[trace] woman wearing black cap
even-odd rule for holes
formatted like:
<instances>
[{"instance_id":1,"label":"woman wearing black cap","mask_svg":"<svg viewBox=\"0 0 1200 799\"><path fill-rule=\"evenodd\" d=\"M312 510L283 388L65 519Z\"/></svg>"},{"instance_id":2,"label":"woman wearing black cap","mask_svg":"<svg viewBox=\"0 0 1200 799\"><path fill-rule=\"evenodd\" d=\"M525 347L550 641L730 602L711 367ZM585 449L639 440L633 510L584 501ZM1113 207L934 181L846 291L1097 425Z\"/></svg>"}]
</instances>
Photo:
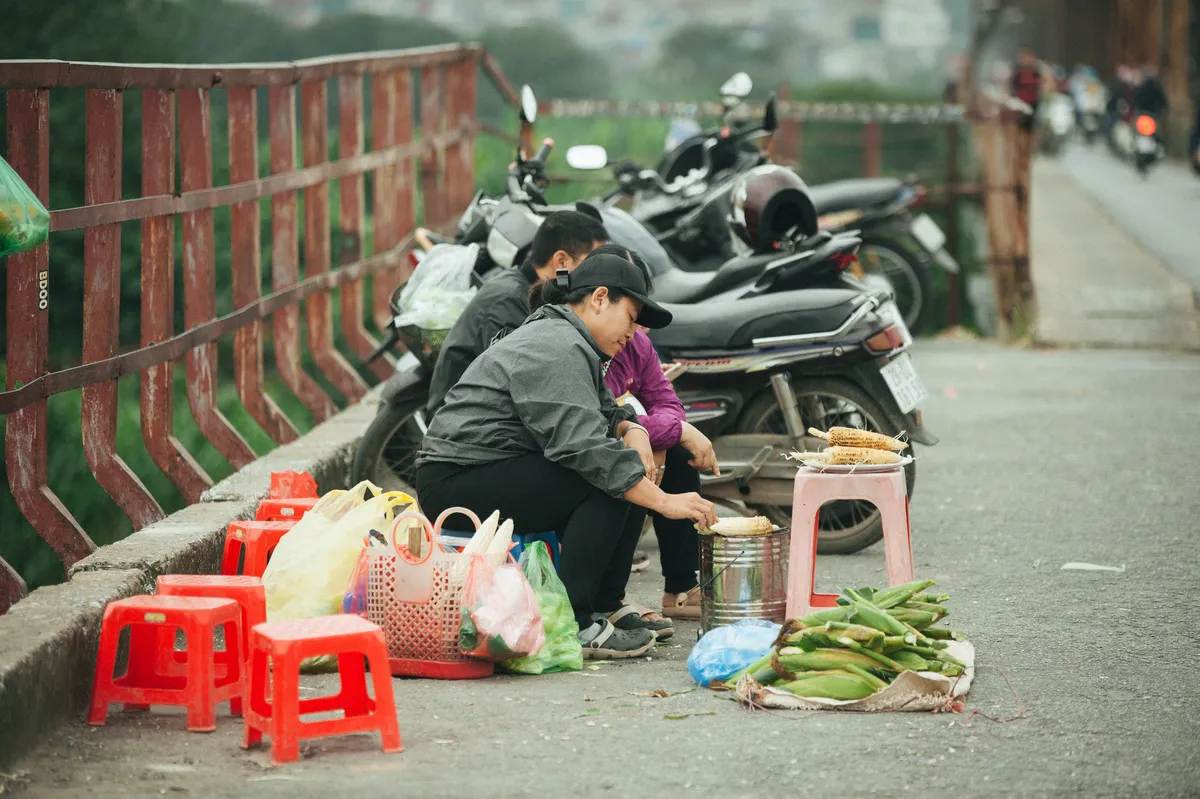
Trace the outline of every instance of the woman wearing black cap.
<instances>
[{"instance_id":1,"label":"woman wearing black cap","mask_svg":"<svg viewBox=\"0 0 1200 799\"><path fill-rule=\"evenodd\" d=\"M688 519L706 525L716 522L712 504L695 494L666 494L648 476L656 474L649 438L630 410L618 408L603 381L605 364L631 341L638 325L659 329L669 323L672 315L647 297L645 279L636 266L617 255L591 255L571 274L562 273L542 287L546 303L515 331L477 357L450 392L427 432L417 463L417 497L426 513L434 516L448 507L463 506L485 516L497 509L522 532L557 531L562 542L558 570L576 614L586 657L597 659L639 657L654 644L653 624L622 610L621 601L647 507L669 518Z\"/></svg>"}]
</instances>

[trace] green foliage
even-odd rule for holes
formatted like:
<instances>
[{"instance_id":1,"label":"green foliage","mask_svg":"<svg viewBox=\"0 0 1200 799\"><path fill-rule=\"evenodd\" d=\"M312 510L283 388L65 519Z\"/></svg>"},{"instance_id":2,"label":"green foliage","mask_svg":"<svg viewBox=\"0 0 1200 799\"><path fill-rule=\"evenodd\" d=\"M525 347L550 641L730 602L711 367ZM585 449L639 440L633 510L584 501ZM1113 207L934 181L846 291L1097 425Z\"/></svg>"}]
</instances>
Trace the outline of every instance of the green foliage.
<instances>
[{"instance_id":1,"label":"green foliage","mask_svg":"<svg viewBox=\"0 0 1200 799\"><path fill-rule=\"evenodd\" d=\"M515 88L526 82L543 98L587 98L608 96L611 88L608 65L597 54L581 46L567 31L549 22L516 27L488 29L479 39L502 66L507 78ZM490 119L500 116L504 110L497 97L490 93L481 94L480 113Z\"/></svg>"}]
</instances>

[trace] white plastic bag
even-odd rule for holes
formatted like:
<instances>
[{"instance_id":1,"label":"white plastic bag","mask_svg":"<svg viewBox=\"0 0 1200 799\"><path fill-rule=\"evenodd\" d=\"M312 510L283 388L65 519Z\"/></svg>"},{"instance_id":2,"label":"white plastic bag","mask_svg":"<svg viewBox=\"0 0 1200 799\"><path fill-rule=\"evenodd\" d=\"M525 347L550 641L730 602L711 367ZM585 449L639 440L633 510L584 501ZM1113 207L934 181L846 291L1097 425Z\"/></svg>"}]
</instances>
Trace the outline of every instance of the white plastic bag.
<instances>
[{"instance_id":1,"label":"white plastic bag","mask_svg":"<svg viewBox=\"0 0 1200 799\"><path fill-rule=\"evenodd\" d=\"M424 256L402 291L399 302L401 313L396 320L396 326L414 326L430 330L449 330L463 311L477 289L471 285L471 277L479 251L478 244L464 245L437 244Z\"/></svg>"}]
</instances>

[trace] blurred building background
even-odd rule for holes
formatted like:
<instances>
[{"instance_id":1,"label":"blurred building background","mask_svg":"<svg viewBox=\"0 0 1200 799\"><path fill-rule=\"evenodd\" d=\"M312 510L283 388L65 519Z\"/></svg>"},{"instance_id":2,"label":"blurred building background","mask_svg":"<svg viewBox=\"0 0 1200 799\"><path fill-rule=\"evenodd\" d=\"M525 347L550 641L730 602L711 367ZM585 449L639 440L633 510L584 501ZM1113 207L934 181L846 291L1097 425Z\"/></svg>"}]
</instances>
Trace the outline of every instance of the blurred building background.
<instances>
[{"instance_id":1,"label":"blurred building background","mask_svg":"<svg viewBox=\"0 0 1200 799\"><path fill-rule=\"evenodd\" d=\"M652 66L661 55L664 42L675 32L691 24L736 30L748 49L784 31L794 34L800 43L793 60L800 83L808 81L868 79L884 83L900 83L943 70L947 54L964 50L969 38L971 0L686 0L244 0L275 10L298 24L311 24L330 14L352 12L421 19L473 35L490 28L551 24L561 26L585 46L607 56L613 70L630 72Z\"/></svg>"}]
</instances>

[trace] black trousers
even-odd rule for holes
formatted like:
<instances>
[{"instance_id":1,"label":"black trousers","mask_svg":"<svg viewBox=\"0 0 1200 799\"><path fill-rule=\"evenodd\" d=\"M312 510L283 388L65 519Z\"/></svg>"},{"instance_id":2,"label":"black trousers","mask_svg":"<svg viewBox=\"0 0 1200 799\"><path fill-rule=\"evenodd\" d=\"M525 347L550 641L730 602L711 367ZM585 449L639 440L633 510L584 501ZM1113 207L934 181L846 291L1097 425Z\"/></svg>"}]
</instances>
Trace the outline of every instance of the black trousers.
<instances>
[{"instance_id":1,"label":"black trousers","mask_svg":"<svg viewBox=\"0 0 1200 799\"><path fill-rule=\"evenodd\" d=\"M417 469L416 484L420 506L431 520L449 507L467 507L482 518L498 510L502 518L512 518L517 533L557 532L561 546L558 571L582 630L591 624L593 613L608 614L619 609L630 573L635 548L645 517L645 510L622 499L616 499L600 491L576 473L550 461L540 454L531 454L480 466L459 467L429 464Z\"/></svg>"},{"instance_id":2,"label":"black trousers","mask_svg":"<svg viewBox=\"0 0 1200 799\"><path fill-rule=\"evenodd\" d=\"M680 594L697 586L697 574L699 567L699 538L692 519L677 520L669 519L656 512L650 512L660 549L660 558L664 581L664 592ZM683 446L677 446L667 451L663 479L660 486L664 492L672 494L700 492L700 474L688 463L692 456Z\"/></svg>"}]
</instances>

